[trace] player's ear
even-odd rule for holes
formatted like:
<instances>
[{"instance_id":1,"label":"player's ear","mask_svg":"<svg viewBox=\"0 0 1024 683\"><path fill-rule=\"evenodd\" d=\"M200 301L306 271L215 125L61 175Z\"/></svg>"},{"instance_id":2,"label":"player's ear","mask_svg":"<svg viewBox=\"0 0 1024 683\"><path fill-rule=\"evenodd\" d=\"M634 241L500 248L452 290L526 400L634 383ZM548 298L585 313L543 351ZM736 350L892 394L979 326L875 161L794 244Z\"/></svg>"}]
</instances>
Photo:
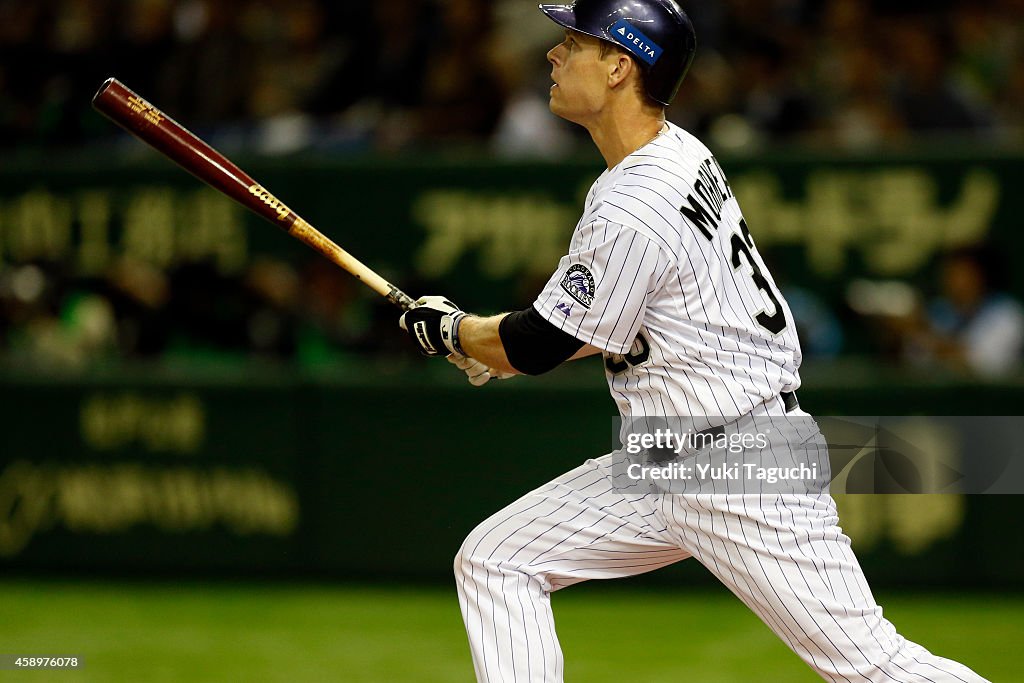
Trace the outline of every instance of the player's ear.
<instances>
[{"instance_id":1,"label":"player's ear","mask_svg":"<svg viewBox=\"0 0 1024 683\"><path fill-rule=\"evenodd\" d=\"M621 52L617 51L615 57L609 64L608 75L608 84L610 88L614 89L619 87L628 79L630 74L636 69L635 65L630 57Z\"/></svg>"}]
</instances>

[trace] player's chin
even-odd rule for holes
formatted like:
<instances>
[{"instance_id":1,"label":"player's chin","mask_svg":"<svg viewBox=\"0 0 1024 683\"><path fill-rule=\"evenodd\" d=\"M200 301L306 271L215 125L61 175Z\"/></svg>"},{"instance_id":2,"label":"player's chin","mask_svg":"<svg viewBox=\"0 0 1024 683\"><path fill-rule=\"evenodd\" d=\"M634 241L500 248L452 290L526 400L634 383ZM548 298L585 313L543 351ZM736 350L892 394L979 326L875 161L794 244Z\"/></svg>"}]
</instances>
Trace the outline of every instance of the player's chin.
<instances>
[{"instance_id":1,"label":"player's chin","mask_svg":"<svg viewBox=\"0 0 1024 683\"><path fill-rule=\"evenodd\" d=\"M562 118L569 119L567 109L559 94L554 88L549 95L549 110L554 114Z\"/></svg>"}]
</instances>

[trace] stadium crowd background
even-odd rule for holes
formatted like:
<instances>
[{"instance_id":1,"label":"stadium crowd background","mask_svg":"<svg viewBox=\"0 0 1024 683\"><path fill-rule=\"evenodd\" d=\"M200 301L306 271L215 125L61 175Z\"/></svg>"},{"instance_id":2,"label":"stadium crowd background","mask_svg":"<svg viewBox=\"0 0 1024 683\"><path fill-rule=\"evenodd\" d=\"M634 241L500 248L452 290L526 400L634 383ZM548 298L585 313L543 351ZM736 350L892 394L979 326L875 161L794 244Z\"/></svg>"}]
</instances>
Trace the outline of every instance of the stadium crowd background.
<instances>
[{"instance_id":1,"label":"stadium crowd background","mask_svg":"<svg viewBox=\"0 0 1024 683\"><path fill-rule=\"evenodd\" d=\"M543 56L555 32L526 0L393 0L360 4L297 0L1 0L0 5L0 143L5 147L72 145L110 135L110 128L90 114L88 102L97 81L113 70L192 125L254 135L250 140L261 151L291 151L308 147L353 147L385 152L457 139L497 143L502 150L559 153L566 147L546 144L528 101L546 98L549 68ZM717 143L746 150L753 141L855 146L892 143L923 134L959 133L990 141L1022 141L1024 126L1024 2L1020 0L902 1L873 3L862 0L730 0L689 7L701 41L696 64L670 118Z\"/></svg>"},{"instance_id":2,"label":"stadium crowd background","mask_svg":"<svg viewBox=\"0 0 1024 683\"><path fill-rule=\"evenodd\" d=\"M548 114L549 49L559 32L526 0L389 0L358 5L300 0L0 0L0 152L10 158L114 149L117 131L89 108L90 97L103 78L114 73L229 154L285 155L307 152L349 156L402 156L464 149L501 158L564 158L590 148L584 133ZM1024 0L866 2L855 0L732 0L689 6L700 40L697 61L668 118L703 137L717 153L750 155L781 147L874 152L923 143L1020 147L1024 142ZM299 271L283 262L254 262L241 277L227 278L198 264L161 274L137 263L123 263L98 282L84 283L44 262L0 267L0 347L4 358L79 366L102 357L143 358L163 356L184 336L203 348L276 359L316 356L309 348L362 352L382 349L374 326L387 317L369 310L345 275L320 263ZM999 255L982 251L954 254L935 273L936 305L880 327L877 354L898 361L926 357L969 372L999 374L1019 368L1024 319L1019 305L998 292ZM1002 335L1006 342L981 362L972 362L965 327L983 317L996 318L976 338ZM836 311L816 313L827 334ZM844 351L840 342L819 349L827 357Z\"/></svg>"}]
</instances>

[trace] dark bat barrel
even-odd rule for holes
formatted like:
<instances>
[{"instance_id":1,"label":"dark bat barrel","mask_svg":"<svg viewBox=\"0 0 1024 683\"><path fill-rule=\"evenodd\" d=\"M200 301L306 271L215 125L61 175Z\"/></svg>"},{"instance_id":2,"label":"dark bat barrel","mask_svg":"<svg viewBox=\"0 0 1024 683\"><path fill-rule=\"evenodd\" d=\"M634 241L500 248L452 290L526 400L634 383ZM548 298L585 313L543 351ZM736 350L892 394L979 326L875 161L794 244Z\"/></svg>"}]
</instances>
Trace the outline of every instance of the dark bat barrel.
<instances>
[{"instance_id":1,"label":"dark bat barrel","mask_svg":"<svg viewBox=\"0 0 1024 683\"><path fill-rule=\"evenodd\" d=\"M186 129L114 78L108 78L92 99L93 107L117 124L177 163L192 174L287 231L298 216L229 160Z\"/></svg>"},{"instance_id":2,"label":"dark bat barrel","mask_svg":"<svg viewBox=\"0 0 1024 683\"><path fill-rule=\"evenodd\" d=\"M110 77L101 87L92 100L94 108L203 181L284 230L290 235L316 250L398 306L407 309L413 306L413 300L306 222L226 158L186 129L115 79Z\"/></svg>"}]
</instances>

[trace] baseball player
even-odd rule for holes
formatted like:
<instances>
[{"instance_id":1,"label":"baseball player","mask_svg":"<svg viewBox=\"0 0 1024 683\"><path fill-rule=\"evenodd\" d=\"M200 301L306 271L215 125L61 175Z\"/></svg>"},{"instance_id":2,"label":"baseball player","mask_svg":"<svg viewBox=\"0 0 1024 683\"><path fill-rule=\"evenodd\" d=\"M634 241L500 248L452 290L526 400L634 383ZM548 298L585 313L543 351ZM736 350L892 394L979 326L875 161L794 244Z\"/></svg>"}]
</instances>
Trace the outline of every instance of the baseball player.
<instances>
[{"instance_id":1,"label":"baseball player","mask_svg":"<svg viewBox=\"0 0 1024 683\"><path fill-rule=\"evenodd\" d=\"M798 405L800 350L791 312L759 255L722 168L702 142L664 119L664 107L672 101L693 59L696 43L692 23L674 0L579 0L571 6L540 5L542 12L565 28L565 39L551 50L551 112L586 128L608 165L590 190L566 255L530 309L491 317L470 316L444 297L425 297L399 321L425 355L448 356L478 384L496 375L544 373L569 360L601 352L610 390L624 421L642 416L691 416L709 434L726 435L747 419L809 417ZM827 493L675 493L668 490L625 491L613 482L614 453L588 461L496 513L470 533L454 561L458 592L478 681L537 683L563 681L563 663L550 604L551 592L588 579L632 576L692 557L708 568L821 677L829 681L972 683L985 680L963 665L937 656L900 636L876 604ZM823 443L815 425L812 435L777 429L764 452L776 454Z\"/></svg>"}]
</instances>

